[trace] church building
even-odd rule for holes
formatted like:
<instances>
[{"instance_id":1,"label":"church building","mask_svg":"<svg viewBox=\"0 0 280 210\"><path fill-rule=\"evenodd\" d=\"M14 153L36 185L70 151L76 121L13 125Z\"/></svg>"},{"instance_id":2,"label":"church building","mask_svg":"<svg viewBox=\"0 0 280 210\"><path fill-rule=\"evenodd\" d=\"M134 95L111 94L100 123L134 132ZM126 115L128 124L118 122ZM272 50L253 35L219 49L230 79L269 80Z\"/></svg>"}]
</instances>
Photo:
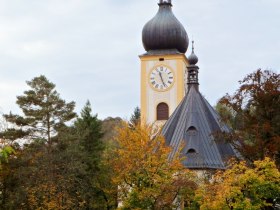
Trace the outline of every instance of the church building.
<instances>
[{"instance_id":1,"label":"church building","mask_svg":"<svg viewBox=\"0 0 280 210\"><path fill-rule=\"evenodd\" d=\"M141 122L151 124L163 125L162 133L164 136L168 145L172 146L173 150L171 156L180 149L182 144L185 147L180 152L187 157L183 164L188 168L200 170L209 169L225 169L227 159L238 155L231 145L221 140L217 142L213 134L220 132L230 132L228 127L222 123L218 114L202 95L199 91L198 73L200 68L197 66L198 58L194 52L194 42L193 42L191 55L187 58L185 54L189 45L189 40L186 30L173 14L171 0L160 0L158 4L159 8L158 13L144 27L142 33L142 40L146 53L140 56L141 64Z\"/></svg>"}]
</instances>

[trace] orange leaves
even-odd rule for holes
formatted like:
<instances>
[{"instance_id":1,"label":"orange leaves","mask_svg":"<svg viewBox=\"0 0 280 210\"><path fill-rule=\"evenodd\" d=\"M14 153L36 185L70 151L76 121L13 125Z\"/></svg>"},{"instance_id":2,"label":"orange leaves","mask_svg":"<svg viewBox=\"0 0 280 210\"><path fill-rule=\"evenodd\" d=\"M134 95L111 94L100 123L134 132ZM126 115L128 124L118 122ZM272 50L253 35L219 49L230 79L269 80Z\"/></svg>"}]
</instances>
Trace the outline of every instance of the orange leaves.
<instances>
[{"instance_id":1,"label":"orange leaves","mask_svg":"<svg viewBox=\"0 0 280 210\"><path fill-rule=\"evenodd\" d=\"M46 183L39 185L28 189L28 204L26 204L29 208L34 209L46 209L53 210L62 209L60 210L66 209L64 210L69 209L73 207L73 202L71 197L67 192L66 190L60 189L59 190L58 186L53 183Z\"/></svg>"},{"instance_id":2,"label":"orange leaves","mask_svg":"<svg viewBox=\"0 0 280 210\"><path fill-rule=\"evenodd\" d=\"M123 203L123 207L137 209L137 208L144 209L150 208L157 209L166 205L170 207L177 204L174 202L177 196L181 193L183 188L190 189L194 188L195 184L191 185L190 183L193 183L194 175L183 167L178 154L171 160L167 160L172 149L165 145L165 139L161 136L155 136L151 127L147 126L142 127L138 125L131 129L127 123L122 128L118 130L118 134L116 138L117 145L118 145L114 152L115 154L114 158L111 163L115 173L114 181L119 187L119 198Z\"/></svg>"},{"instance_id":3,"label":"orange leaves","mask_svg":"<svg viewBox=\"0 0 280 210\"><path fill-rule=\"evenodd\" d=\"M246 76L240 83L241 85L237 91L231 96L227 94L220 101L220 103L227 107L228 110L234 110L231 115L232 127L235 132L234 138L230 139L232 143L239 141L239 144L235 144L241 155L251 161L262 159L266 156L273 158L276 158L276 163L280 165L280 153L279 155L280 148L279 144L280 130L280 75L271 71L258 69L257 71Z\"/></svg>"}]
</instances>

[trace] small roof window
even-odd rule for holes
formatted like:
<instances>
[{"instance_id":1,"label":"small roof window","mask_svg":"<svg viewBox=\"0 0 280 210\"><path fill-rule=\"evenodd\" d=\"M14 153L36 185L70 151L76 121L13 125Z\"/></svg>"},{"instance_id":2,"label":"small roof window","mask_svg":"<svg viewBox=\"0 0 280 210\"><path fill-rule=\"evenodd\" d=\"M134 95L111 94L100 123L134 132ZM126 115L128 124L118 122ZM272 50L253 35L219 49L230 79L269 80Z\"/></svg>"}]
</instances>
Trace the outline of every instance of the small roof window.
<instances>
[{"instance_id":1,"label":"small roof window","mask_svg":"<svg viewBox=\"0 0 280 210\"><path fill-rule=\"evenodd\" d=\"M188 154L196 154L197 153L195 149L192 148L188 150L187 153Z\"/></svg>"},{"instance_id":2,"label":"small roof window","mask_svg":"<svg viewBox=\"0 0 280 210\"><path fill-rule=\"evenodd\" d=\"M187 131L187 135L191 136L195 136L197 132L197 130L194 126L190 126Z\"/></svg>"}]
</instances>

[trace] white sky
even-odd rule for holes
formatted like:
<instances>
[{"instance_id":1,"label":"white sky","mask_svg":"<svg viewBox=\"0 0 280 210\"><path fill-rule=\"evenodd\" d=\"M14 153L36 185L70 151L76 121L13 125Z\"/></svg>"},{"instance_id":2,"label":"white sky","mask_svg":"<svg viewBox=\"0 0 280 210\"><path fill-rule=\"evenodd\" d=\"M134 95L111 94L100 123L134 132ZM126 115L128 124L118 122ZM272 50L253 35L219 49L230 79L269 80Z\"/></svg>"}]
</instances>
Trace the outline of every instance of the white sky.
<instances>
[{"instance_id":1,"label":"white sky","mask_svg":"<svg viewBox=\"0 0 280 210\"><path fill-rule=\"evenodd\" d=\"M28 89L26 81L42 74L57 85L57 90L66 101L74 100L77 104L76 111L80 112L87 99L91 101L94 113L98 113L101 119L109 116L129 118L135 107L140 105L140 64L138 56L144 53L141 38L141 32L144 24L156 14L158 8L156 0L23 0L0 0L0 111L7 113L11 111L20 112L15 102L18 95L22 95L23 91ZM247 74L259 68L266 68L279 72L280 66L280 0L173 0L173 11L176 16L185 27L190 38L194 37L195 41L196 53L199 58L200 74L200 90L213 106L227 92L232 93L238 86L238 82ZM191 54L189 49L187 55Z\"/></svg>"}]
</instances>

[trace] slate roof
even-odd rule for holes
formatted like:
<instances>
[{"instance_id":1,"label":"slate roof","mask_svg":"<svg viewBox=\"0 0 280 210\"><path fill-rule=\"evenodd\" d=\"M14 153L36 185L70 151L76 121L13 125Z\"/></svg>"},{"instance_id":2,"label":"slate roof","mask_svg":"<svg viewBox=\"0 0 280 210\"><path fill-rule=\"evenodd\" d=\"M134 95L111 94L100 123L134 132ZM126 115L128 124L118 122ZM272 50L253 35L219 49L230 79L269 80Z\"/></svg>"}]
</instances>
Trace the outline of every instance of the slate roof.
<instances>
[{"instance_id":1,"label":"slate roof","mask_svg":"<svg viewBox=\"0 0 280 210\"><path fill-rule=\"evenodd\" d=\"M166 123L163 128L162 133L166 139L166 143L174 148L171 157L178 151L183 142L184 147L181 153L187 156L183 163L187 168L196 169L225 169L226 165L226 161L231 157L238 155L229 143L224 143L220 141L215 141L213 134L220 131L225 132L230 132L229 128L221 122L219 115L201 94L195 85L190 85L188 92L182 101Z\"/></svg>"}]
</instances>

